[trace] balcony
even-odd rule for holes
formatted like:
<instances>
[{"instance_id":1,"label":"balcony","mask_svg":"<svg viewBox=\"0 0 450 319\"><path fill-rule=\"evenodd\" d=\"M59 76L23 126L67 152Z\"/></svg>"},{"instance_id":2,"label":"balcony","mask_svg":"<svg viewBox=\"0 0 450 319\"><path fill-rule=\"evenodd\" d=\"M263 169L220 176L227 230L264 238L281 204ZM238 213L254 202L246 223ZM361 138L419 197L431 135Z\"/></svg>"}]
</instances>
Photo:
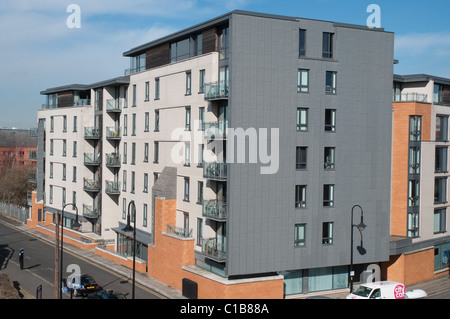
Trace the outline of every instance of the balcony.
<instances>
[{"instance_id":1,"label":"balcony","mask_svg":"<svg viewBox=\"0 0 450 319\"><path fill-rule=\"evenodd\" d=\"M202 215L207 218L212 219L216 221L223 222L225 222L227 218L227 206L226 202L215 200L209 200L207 201L203 201L203 204Z\"/></svg>"},{"instance_id":2,"label":"balcony","mask_svg":"<svg viewBox=\"0 0 450 319\"><path fill-rule=\"evenodd\" d=\"M120 128L110 127L106 127L106 138L112 140L119 140L121 139L121 135Z\"/></svg>"},{"instance_id":3,"label":"balcony","mask_svg":"<svg viewBox=\"0 0 450 319\"><path fill-rule=\"evenodd\" d=\"M91 127L85 127L84 134L84 138L87 139L96 140L100 139L101 134L99 128Z\"/></svg>"},{"instance_id":4,"label":"balcony","mask_svg":"<svg viewBox=\"0 0 450 319\"><path fill-rule=\"evenodd\" d=\"M89 166L98 166L100 163L100 159L99 154L94 154L84 153L84 165Z\"/></svg>"},{"instance_id":5,"label":"balcony","mask_svg":"<svg viewBox=\"0 0 450 319\"><path fill-rule=\"evenodd\" d=\"M209 179L222 181L227 179L227 164L225 163L204 163L203 170L203 174L204 178L208 178Z\"/></svg>"},{"instance_id":6,"label":"balcony","mask_svg":"<svg viewBox=\"0 0 450 319\"><path fill-rule=\"evenodd\" d=\"M107 167L116 168L121 166L121 157L119 154L113 153L111 154L106 154L106 165Z\"/></svg>"},{"instance_id":7,"label":"balcony","mask_svg":"<svg viewBox=\"0 0 450 319\"><path fill-rule=\"evenodd\" d=\"M222 82L205 83L204 99L208 101L228 99L229 95L229 86L228 81L220 81Z\"/></svg>"},{"instance_id":8,"label":"balcony","mask_svg":"<svg viewBox=\"0 0 450 319\"><path fill-rule=\"evenodd\" d=\"M430 103L432 102L428 102L428 96L427 94L411 93L408 93L404 94L394 94L393 99L394 102L417 102L426 103Z\"/></svg>"},{"instance_id":9,"label":"balcony","mask_svg":"<svg viewBox=\"0 0 450 319\"><path fill-rule=\"evenodd\" d=\"M204 135L206 140L224 140L226 137L227 133L228 125L227 121L218 121L220 122L205 123L204 126Z\"/></svg>"},{"instance_id":10,"label":"balcony","mask_svg":"<svg viewBox=\"0 0 450 319\"><path fill-rule=\"evenodd\" d=\"M86 99L88 98L84 99L74 99L74 106L85 106L90 105L90 99Z\"/></svg>"},{"instance_id":11,"label":"balcony","mask_svg":"<svg viewBox=\"0 0 450 319\"><path fill-rule=\"evenodd\" d=\"M217 262L225 262L226 260L226 256L225 245L220 243L217 243L217 239L215 238L202 238L202 254L207 257Z\"/></svg>"},{"instance_id":12,"label":"balcony","mask_svg":"<svg viewBox=\"0 0 450 319\"><path fill-rule=\"evenodd\" d=\"M193 230L192 229L188 229L182 228L167 224L166 227L166 233L172 235L174 235L181 238L193 238L192 235Z\"/></svg>"},{"instance_id":13,"label":"balcony","mask_svg":"<svg viewBox=\"0 0 450 319\"><path fill-rule=\"evenodd\" d=\"M116 113L120 113L122 111L122 107L121 103L123 99L109 99L105 102L107 102L106 112Z\"/></svg>"},{"instance_id":14,"label":"balcony","mask_svg":"<svg viewBox=\"0 0 450 319\"><path fill-rule=\"evenodd\" d=\"M83 204L83 217L88 218L97 218L99 217L98 208L93 208L92 206L88 206Z\"/></svg>"},{"instance_id":15,"label":"balcony","mask_svg":"<svg viewBox=\"0 0 450 319\"><path fill-rule=\"evenodd\" d=\"M105 191L107 194L114 195L119 195L120 193L120 182L109 181L105 181Z\"/></svg>"},{"instance_id":16,"label":"balcony","mask_svg":"<svg viewBox=\"0 0 450 319\"><path fill-rule=\"evenodd\" d=\"M84 180L83 187L85 191L90 192L98 192L100 189L100 185L98 181L90 179L84 178Z\"/></svg>"}]
</instances>

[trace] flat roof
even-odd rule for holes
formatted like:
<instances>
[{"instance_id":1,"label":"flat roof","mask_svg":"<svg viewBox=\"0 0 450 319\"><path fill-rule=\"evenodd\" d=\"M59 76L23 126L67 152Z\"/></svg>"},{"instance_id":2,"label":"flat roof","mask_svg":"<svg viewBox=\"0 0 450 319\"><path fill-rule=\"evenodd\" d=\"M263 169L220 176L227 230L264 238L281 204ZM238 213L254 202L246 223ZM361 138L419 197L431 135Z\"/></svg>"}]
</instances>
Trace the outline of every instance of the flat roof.
<instances>
[{"instance_id":1,"label":"flat roof","mask_svg":"<svg viewBox=\"0 0 450 319\"><path fill-rule=\"evenodd\" d=\"M96 88L107 86L113 86L118 85L129 84L129 76L121 76L111 79L102 81L87 85L85 84L73 84L62 86L51 88L40 92L41 95L46 95L60 92L69 91L85 91Z\"/></svg>"},{"instance_id":2,"label":"flat roof","mask_svg":"<svg viewBox=\"0 0 450 319\"><path fill-rule=\"evenodd\" d=\"M394 74L394 81L406 83L419 82L427 82L431 80L432 80L440 84L450 85L450 79L431 75L427 74L420 74L400 75Z\"/></svg>"}]
</instances>

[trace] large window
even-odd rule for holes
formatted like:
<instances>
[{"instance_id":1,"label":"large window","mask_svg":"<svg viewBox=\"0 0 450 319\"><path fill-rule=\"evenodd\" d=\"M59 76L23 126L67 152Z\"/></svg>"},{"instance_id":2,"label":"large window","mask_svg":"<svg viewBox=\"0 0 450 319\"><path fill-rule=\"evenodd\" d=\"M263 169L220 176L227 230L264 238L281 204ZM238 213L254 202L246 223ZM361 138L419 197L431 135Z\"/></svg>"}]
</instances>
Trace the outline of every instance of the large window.
<instances>
[{"instance_id":1,"label":"large window","mask_svg":"<svg viewBox=\"0 0 450 319\"><path fill-rule=\"evenodd\" d=\"M336 130L336 110L331 109L327 109L326 111L325 109L325 131L328 132L335 132Z\"/></svg>"},{"instance_id":2,"label":"large window","mask_svg":"<svg viewBox=\"0 0 450 319\"><path fill-rule=\"evenodd\" d=\"M326 93L331 94L336 94L337 86L337 72L331 71L327 71L326 74Z\"/></svg>"},{"instance_id":3,"label":"large window","mask_svg":"<svg viewBox=\"0 0 450 319\"><path fill-rule=\"evenodd\" d=\"M408 213L407 224L407 231L408 237L414 238L419 236L419 214L415 212L411 212L413 213Z\"/></svg>"},{"instance_id":4,"label":"large window","mask_svg":"<svg viewBox=\"0 0 450 319\"><path fill-rule=\"evenodd\" d=\"M410 147L409 152L409 174L420 174L420 147Z\"/></svg>"},{"instance_id":5,"label":"large window","mask_svg":"<svg viewBox=\"0 0 450 319\"><path fill-rule=\"evenodd\" d=\"M308 129L308 109L306 108L297 108L297 131L307 131Z\"/></svg>"},{"instance_id":6,"label":"large window","mask_svg":"<svg viewBox=\"0 0 450 319\"><path fill-rule=\"evenodd\" d=\"M437 104L442 104L443 100L443 85L437 84L436 85L435 83L434 88L433 102Z\"/></svg>"},{"instance_id":7,"label":"large window","mask_svg":"<svg viewBox=\"0 0 450 319\"><path fill-rule=\"evenodd\" d=\"M294 230L294 246L296 247L305 246L305 224L296 224Z\"/></svg>"},{"instance_id":8,"label":"large window","mask_svg":"<svg viewBox=\"0 0 450 319\"><path fill-rule=\"evenodd\" d=\"M444 116L438 115L436 118L436 141L442 142L443 140L444 142L448 141L448 116Z\"/></svg>"},{"instance_id":9,"label":"large window","mask_svg":"<svg viewBox=\"0 0 450 319\"><path fill-rule=\"evenodd\" d=\"M435 156L435 172L438 173L444 173L448 171L447 166L448 148L446 147L436 147Z\"/></svg>"},{"instance_id":10,"label":"large window","mask_svg":"<svg viewBox=\"0 0 450 319\"><path fill-rule=\"evenodd\" d=\"M333 222L324 222L322 226L322 244L326 245L330 245L333 244Z\"/></svg>"},{"instance_id":11,"label":"large window","mask_svg":"<svg viewBox=\"0 0 450 319\"><path fill-rule=\"evenodd\" d=\"M410 133L410 141L421 141L421 116L410 116L410 129L409 127Z\"/></svg>"},{"instance_id":12,"label":"large window","mask_svg":"<svg viewBox=\"0 0 450 319\"><path fill-rule=\"evenodd\" d=\"M333 207L334 205L334 185L324 185L323 190L323 206L326 207Z\"/></svg>"},{"instance_id":13,"label":"large window","mask_svg":"<svg viewBox=\"0 0 450 319\"><path fill-rule=\"evenodd\" d=\"M306 30L302 29L300 29L299 32L299 56L302 57L306 56Z\"/></svg>"},{"instance_id":14,"label":"large window","mask_svg":"<svg viewBox=\"0 0 450 319\"><path fill-rule=\"evenodd\" d=\"M299 170L305 170L307 167L307 147L297 147L296 150L296 169Z\"/></svg>"},{"instance_id":15,"label":"large window","mask_svg":"<svg viewBox=\"0 0 450 319\"><path fill-rule=\"evenodd\" d=\"M306 208L306 192L307 186L305 185L296 185L295 192L295 208Z\"/></svg>"},{"instance_id":16,"label":"large window","mask_svg":"<svg viewBox=\"0 0 450 319\"><path fill-rule=\"evenodd\" d=\"M437 204L446 203L447 201L446 195L447 191L447 178L435 178L435 190L434 203Z\"/></svg>"},{"instance_id":17,"label":"large window","mask_svg":"<svg viewBox=\"0 0 450 319\"><path fill-rule=\"evenodd\" d=\"M417 180L411 180L409 181L408 192L408 207L417 207L419 206L420 192L420 182Z\"/></svg>"},{"instance_id":18,"label":"large window","mask_svg":"<svg viewBox=\"0 0 450 319\"><path fill-rule=\"evenodd\" d=\"M299 69L298 72L298 82L297 84L299 93L308 93L309 91L309 70L303 69Z\"/></svg>"},{"instance_id":19,"label":"large window","mask_svg":"<svg viewBox=\"0 0 450 319\"><path fill-rule=\"evenodd\" d=\"M439 209L434 211L434 234L442 233L446 231L446 208L442 208L444 209Z\"/></svg>"},{"instance_id":20,"label":"large window","mask_svg":"<svg viewBox=\"0 0 450 319\"><path fill-rule=\"evenodd\" d=\"M335 168L335 148L333 147L325 147L324 152L324 169L327 170L334 170Z\"/></svg>"},{"instance_id":21,"label":"large window","mask_svg":"<svg viewBox=\"0 0 450 319\"><path fill-rule=\"evenodd\" d=\"M170 49L171 59L171 63L186 59L190 57L190 43L189 38L185 39L177 42L171 43Z\"/></svg>"},{"instance_id":22,"label":"large window","mask_svg":"<svg viewBox=\"0 0 450 319\"><path fill-rule=\"evenodd\" d=\"M144 53L137 56L133 57L130 58L130 74L131 74L143 71L146 69L146 54Z\"/></svg>"}]
</instances>

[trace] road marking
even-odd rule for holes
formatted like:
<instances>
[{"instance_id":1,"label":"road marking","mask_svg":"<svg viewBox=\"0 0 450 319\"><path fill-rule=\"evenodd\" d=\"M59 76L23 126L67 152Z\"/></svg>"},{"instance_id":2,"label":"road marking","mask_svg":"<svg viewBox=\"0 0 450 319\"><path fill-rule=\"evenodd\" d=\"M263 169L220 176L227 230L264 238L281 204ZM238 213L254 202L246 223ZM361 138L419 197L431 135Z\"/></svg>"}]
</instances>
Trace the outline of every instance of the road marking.
<instances>
[{"instance_id":1,"label":"road marking","mask_svg":"<svg viewBox=\"0 0 450 319\"><path fill-rule=\"evenodd\" d=\"M126 277L111 270L102 266L83 257L70 251L70 250L65 249L64 252L69 254L90 264L123 280L129 281L131 278ZM14 230L21 232L21 233L37 239L38 240L50 246L55 247L47 240L45 240L27 231L21 229L6 222L7 221L0 220L0 223ZM135 281L135 286L136 286L152 294L161 299L167 299L167 297ZM51 283L52 287L55 284Z\"/></svg>"}]
</instances>

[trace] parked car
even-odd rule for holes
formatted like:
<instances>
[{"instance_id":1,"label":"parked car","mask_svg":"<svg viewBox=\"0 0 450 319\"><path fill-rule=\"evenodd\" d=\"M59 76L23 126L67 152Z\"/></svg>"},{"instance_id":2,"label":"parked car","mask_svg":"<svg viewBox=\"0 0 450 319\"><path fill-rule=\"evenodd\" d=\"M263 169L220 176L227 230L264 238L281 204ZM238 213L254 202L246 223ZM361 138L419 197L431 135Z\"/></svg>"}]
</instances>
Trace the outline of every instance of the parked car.
<instances>
[{"instance_id":1,"label":"parked car","mask_svg":"<svg viewBox=\"0 0 450 319\"><path fill-rule=\"evenodd\" d=\"M383 281L379 282L374 282L361 284L350 294L345 299L405 299L405 286L401 283L389 281Z\"/></svg>"},{"instance_id":2,"label":"parked car","mask_svg":"<svg viewBox=\"0 0 450 319\"><path fill-rule=\"evenodd\" d=\"M126 296L123 294L117 291L113 290L101 290L103 291L99 291L89 294L87 298L90 299L126 299Z\"/></svg>"},{"instance_id":3,"label":"parked car","mask_svg":"<svg viewBox=\"0 0 450 319\"><path fill-rule=\"evenodd\" d=\"M80 296L84 297L90 293L100 291L102 290L102 287L98 284L96 282L93 277L87 274L84 274L80 276L80 280L79 285L76 281L74 277L72 284L72 289L75 296ZM68 286L67 282L67 278L63 278L63 292L70 292L70 288Z\"/></svg>"}]
</instances>

